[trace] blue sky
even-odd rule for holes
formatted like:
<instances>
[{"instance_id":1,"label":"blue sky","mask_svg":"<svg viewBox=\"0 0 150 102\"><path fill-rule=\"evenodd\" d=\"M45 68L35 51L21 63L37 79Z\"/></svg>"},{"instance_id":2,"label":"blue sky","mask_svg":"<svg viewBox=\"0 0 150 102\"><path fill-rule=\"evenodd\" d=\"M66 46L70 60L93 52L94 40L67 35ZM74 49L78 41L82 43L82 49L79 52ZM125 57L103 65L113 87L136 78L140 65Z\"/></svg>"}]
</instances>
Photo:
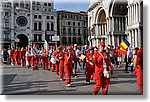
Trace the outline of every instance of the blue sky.
<instances>
[{"instance_id":1,"label":"blue sky","mask_svg":"<svg viewBox=\"0 0 150 102\"><path fill-rule=\"evenodd\" d=\"M89 0L54 0L54 9L61 10L66 10L78 12L79 11L87 11L89 6Z\"/></svg>"}]
</instances>

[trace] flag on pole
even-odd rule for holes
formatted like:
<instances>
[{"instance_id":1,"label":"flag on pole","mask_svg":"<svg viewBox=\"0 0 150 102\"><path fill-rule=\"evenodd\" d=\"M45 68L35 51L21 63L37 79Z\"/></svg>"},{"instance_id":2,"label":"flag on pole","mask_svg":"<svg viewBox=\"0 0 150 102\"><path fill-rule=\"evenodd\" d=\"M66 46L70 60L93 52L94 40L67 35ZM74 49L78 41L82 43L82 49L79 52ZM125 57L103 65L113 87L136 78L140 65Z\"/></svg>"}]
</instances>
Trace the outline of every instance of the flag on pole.
<instances>
[{"instance_id":1,"label":"flag on pole","mask_svg":"<svg viewBox=\"0 0 150 102\"><path fill-rule=\"evenodd\" d=\"M121 46L120 49L120 50L122 54L126 55L127 54L127 50L122 48Z\"/></svg>"},{"instance_id":2,"label":"flag on pole","mask_svg":"<svg viewBox=\"0 0 150 102\"><path fill-rule=\"evenodd\" d=\"M127 49L130 45L130 44L125 38L124 41L121 42L120 47L120 51L123 52L121 53L126 55L127 53Z\"/></svg>"},{"instance_id":3,"label":"flag on pole","mask_svg":"<svg viewBox=\"0 0 150 102\"><path fill-rule=\"evenodd\" d=\"M127 49L130 45L130 44L125 38L125 40L121 42L120 46L124 49Z\"/></svg>"},{"instance_id":4,"label":"flag on pole","mask_svg":"<svg viewBox=\"0 0 150 102\"><path fill-rule=\"evenodd\" d=\"M45 53L47 56L48 54L48 43L45 39L44 41L44 49L46 50Z\"/></svg>"}]
</instances>

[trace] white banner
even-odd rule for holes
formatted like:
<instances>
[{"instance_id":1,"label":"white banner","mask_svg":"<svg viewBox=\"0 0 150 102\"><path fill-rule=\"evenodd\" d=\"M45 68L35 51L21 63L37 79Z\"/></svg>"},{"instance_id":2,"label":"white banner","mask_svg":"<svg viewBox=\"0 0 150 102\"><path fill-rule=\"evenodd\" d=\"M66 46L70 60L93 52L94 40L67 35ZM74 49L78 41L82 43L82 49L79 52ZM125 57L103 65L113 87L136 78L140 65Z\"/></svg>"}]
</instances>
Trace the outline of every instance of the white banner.
<instances>
[{"instance_id":1,"label":"white banner","mask_svg":"<svg viewBox=\"0 0 150 102\"><path fill-rule=\"evenodd\" d=\"M60 41L59 36L52 36L52 41L59 41L59 39Z\"/></svg>"}]
</instances>

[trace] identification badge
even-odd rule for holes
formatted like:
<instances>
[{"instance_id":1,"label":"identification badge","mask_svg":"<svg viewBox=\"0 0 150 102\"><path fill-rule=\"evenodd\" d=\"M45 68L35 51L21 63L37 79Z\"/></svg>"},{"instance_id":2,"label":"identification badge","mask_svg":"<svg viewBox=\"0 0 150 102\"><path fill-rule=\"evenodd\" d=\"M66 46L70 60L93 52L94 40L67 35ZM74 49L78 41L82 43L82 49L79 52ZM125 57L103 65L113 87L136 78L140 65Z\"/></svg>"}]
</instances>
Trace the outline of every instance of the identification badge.
<instances>
[{"instance_id":1,"label":"identification badge","mask_svg":"<svg viewBox=\"0 0 150 102\"><path fill-rule=\"evenodd\" d=\"M103 67L106 68L107 67L106 63L103 63Z\"/></svg>"}]
</instances>

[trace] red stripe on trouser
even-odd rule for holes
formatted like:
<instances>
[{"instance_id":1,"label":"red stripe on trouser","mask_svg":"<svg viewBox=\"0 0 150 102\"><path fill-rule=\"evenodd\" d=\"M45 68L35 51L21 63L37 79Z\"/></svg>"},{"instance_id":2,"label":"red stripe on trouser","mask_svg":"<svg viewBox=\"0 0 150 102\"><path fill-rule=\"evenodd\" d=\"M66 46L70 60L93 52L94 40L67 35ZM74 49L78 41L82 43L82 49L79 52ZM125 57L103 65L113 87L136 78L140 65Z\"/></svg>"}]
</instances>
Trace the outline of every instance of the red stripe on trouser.
<instances>
[{"instance_id":1,"label":"red stripe on trouser","mask_svg":"<svg viewBox=\"0 0 150 102\"><path fill-rule=\"evenodd\" d=\"M94 71L94 68L86 66L86 81L89 82L92 75Z\"/></svg>"},{"instance_id":2,"label":"red stripe on trouser","mask_svg":"<svg viewBox=\"0 0 150 102\"><path fill-rule=\"evenodd\" d=\"M63 79L64 68L63 64L60 63L59 67L60 79Z\"/></svg>"},{"instance_id":3,"label":"red stripe on trouser","mask_svg":"<svg viewBox=\"0 0 150 102\"><path fill-rule=\"evenodd\" d=\"M59 65L58 61L55 65L56 70L56 74L59 75Z\"/></svg>"},{"instance_id":4,"label":"red stripe on trouser","mask_svg":"<svg viewBox=\"0 0 150 102\"><path fill-rule=\"evenodd\" d=\"M31 66L33 70L34 68L34 65L37 65L35 67L38 68L38 66L39 58L37 57L32 56L31 59Z\"/></svg>"},{"instance_id":5,"label":"red stripe on trouser","mask_svg":"<svg viewBox=\"0 0 150 102\"><path fill-rule=\"evenodd\" d=\"M28 60L29 65L31 65L31 57L27 57L27 62Z\"/></svg>"},{"instance_id":6,"label":"red stripe on trouser","mask_svg":"<svg viewBox=\"0 0 150 102\"><path fill-rule=\"evenodd\" d=\"M46 68L49 69L48 60L48 58L44 57L42 57L42 69Z\"/></svg>"},{"instance_id":7,"label":"red stripe on trouser","mask_svg":"<svg viewBox=\"0 0 150 102\"><path fill-rule=\"evenodd\" d=\"M11 58L11 63L13 63L14 65L15 59L13 58Z\"/></svg>"},{"instance_id":8,"label":"red stripe on trouser","mask_svg":"<svg viewBox=\"0 0 150 102\"><path fill-rule=\"evenodd\" d=\"M72 70L72 66L70 65L65 65L64 68L66 80L66 85L71 83L71 78Z\"/></svg>"}]
</instances>

